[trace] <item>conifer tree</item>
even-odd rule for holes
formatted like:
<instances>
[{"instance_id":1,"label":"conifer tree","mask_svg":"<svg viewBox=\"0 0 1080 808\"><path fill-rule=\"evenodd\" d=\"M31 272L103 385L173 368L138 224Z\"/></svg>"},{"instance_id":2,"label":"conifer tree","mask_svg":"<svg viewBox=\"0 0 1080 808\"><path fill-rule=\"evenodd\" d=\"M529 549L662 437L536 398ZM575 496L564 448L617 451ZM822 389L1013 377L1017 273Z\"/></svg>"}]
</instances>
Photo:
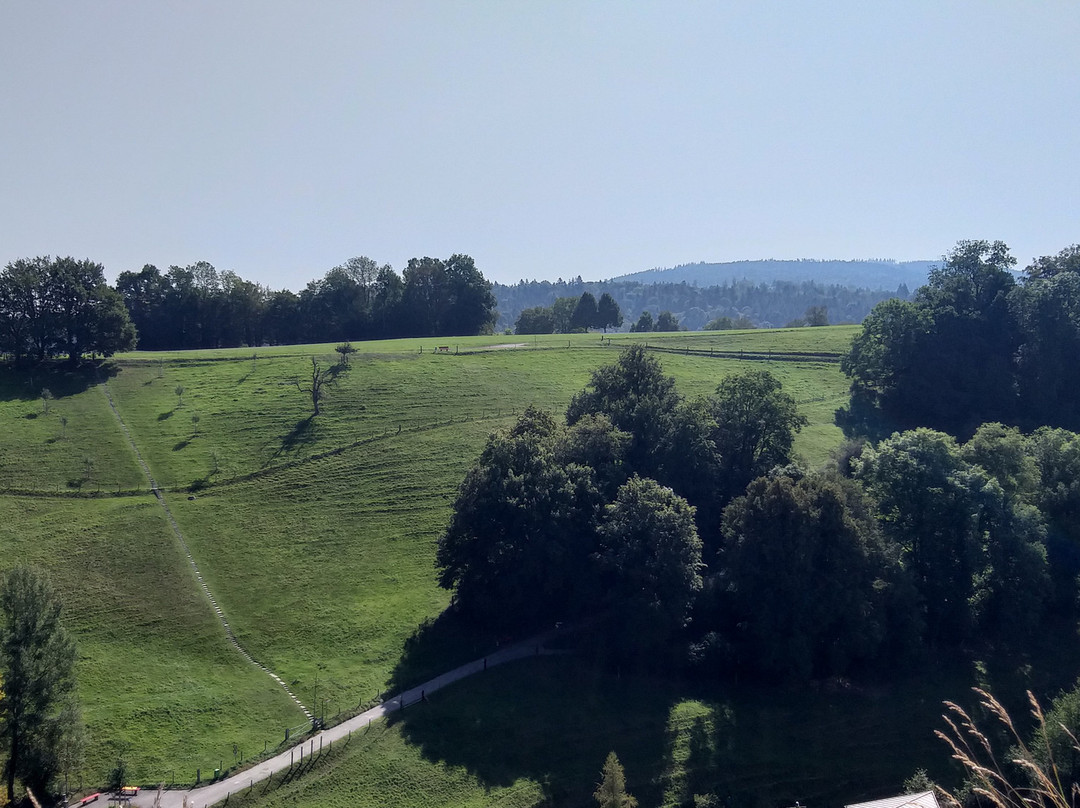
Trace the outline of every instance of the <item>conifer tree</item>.
<instances>
[{"instance_id":1,"label":"conifer tree","mask_svg":"<svg viewBox=\"0 0 1080 808\"><path fill-rule=\"evenodd\" d=\"M624 770L614 751L608 755L602 770L603 778L594 794L596 800L600 808L636 808L637 800L626 792Z\"/></svg>"}]
</instances>

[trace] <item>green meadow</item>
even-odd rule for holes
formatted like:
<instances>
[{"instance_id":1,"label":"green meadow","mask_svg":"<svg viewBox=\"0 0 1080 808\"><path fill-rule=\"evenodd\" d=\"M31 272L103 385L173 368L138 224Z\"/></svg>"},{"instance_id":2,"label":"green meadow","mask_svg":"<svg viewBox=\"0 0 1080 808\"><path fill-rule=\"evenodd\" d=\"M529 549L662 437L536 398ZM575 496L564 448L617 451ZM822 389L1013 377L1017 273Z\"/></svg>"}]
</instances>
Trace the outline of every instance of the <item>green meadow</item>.
<instances>
[{"instance_id":1,"label":"green meadow","mask_svg":"<svg viewBox=\"0 0 1080 808\"><path fill-rule=\"evenodd\" d=\"M710 393L724 375L751 366L776 373L810 422L797 439L796 451L809 466L823 463L843 439L832 415L846 401L847 383L835 360L855 334L853 326L744 332L425 339L358 343L349 368L338 371L318 418L298 384L310 375L312 356L325 368L338 360L331 345L120 355L94 374L0 375L0 423L6 436L0 458L0 547L4 566L28 560L49 570L65 601L69 623L79 642L80 692L92 741L84 778L98 784L122 755L136 781L185 783L275 747L304 717L281 688L232 648L136 458L146 464L239 643L284 680L304 704L332 718L374 701L381 693L483 654L493 641L437 620L450 596L437 586L433 555L460 481L492 431L507 426L529 404L561 412L597 366L614 361L621 345L647 341L686 397ZM842 798L895 789L913 769L943 758L929 733L943 698L961 698L972 679L968 665L889 693L831 689L822 693L704 692L686 685L600 675L563 658L518 663L449 689L405 718L371 730L314 765L319 769L258 797L267 804L586 805L605 754L618 751L644 804L684 804L696 793L723 787L785 799ZM43 403L42 385L55 396Z\"/></svg>"}]
</instances>

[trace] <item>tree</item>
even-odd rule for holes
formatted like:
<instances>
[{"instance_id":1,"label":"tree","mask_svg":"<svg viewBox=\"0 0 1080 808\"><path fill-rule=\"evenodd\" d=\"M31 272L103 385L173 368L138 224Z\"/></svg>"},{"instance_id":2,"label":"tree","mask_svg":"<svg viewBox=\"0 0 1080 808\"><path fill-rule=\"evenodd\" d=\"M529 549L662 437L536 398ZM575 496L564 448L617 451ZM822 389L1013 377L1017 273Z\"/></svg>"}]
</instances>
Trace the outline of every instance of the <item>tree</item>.
<instances>
[{"instance_id":1,"label":"tree","mask_svg":"<svg viewBox=\"0 0 1080 808\"><path fill-rule=\"evenodd\" d=\"M681 330L680 324L677 317L671 311L661 311L657 319L653 330L659 332L672 332Z\"/></svg>"},{"instance_id":2,"label":"tree","mask_svg":"<svg viewBox=\"0 0 1080 808\"><path fill-rule=\"evenodd\" d=\"M981 425L969 441L962 446L961 454L965 460L982 468L997 481L1006 496L1022 502L1032 502L1037 495L1040 481L1040 470L1026 439L1019 429L995 422Z\"/></svg>"},{"instance_id":3,"label":"tree","mask_svg":"<svg viewBox=\"0 0 1080 808\"><path fill-rule=\"evenodd\" d=\"M751 370L729 375L722 380L710 400L711 413L716 425L712 438L721 459L724 501L740 494L749 482L775 466L789 464L795 435L809 421L799 413L796 402L783 391L780 381L767 370Z\"/></svg>"},{"instance_id":4,"label":"tree","mask_svg":"<svg viewBox=\"0 0 1080 808\"><path fill-rule=\"evenodd\" d=\"M608 327L620 327L623 322L623 317L617 302L609 293L605 292L601 295L598 304L597 323L599 327L603 328L605 333Z\"/></svg>"},{"instance_id":5,"label":"tree","mask_svg":"<svg viewBox=\"0 0 1080 808\"><path fill-rule=\"evenodd\" d=\"M1008 298L1009 309L1019 334L1020 346L1016 354L1016 387L1019 393L1020 421L1029 426L1048 424L1080 429L1080 406L1076 392L1080 382L1080 364L1076 361L1080 350L1080 271L1062 270L1052 273L1045 266L1040 273L1010 292Z\"/></svg>"},{"instance_id":6,"label":"tree","mask_svg":"<svg viewBox=\"0 0 1080 808\"><path fill-rule=\"evenodd\" d=\"M592 327L597 327L599 315L596 299L590 292L583 292L576 305L570 320L571 329L575 331L586 331Z\"/></svg>"},{"instance_id":7,"label":"tree","mask_svg":"<svg viewBox=\"0 0 1080 808\"><path fill-rule=\"evenodd\" d=\"M450 300L440 325L440 335L471 335L490 333L495 320L495 299L491 291L491 285L476 267L472 257L461 254L454 254L445 263L445 276Z\"/></svg>"},{"instance_id":8,"label":"tree","mask_svg":"<svg viewBox=\"0 0 1080 808\"><path fill-rule=\"evenodd\" d=\"M453 590L456 606L476 621L503 628L523 628L576 616L596 591L590 558L595 549L595 527L603 503L590 468L576 463L560 463L557 453L564 432L549 413L529 407L511 430L494 434L459 488L449 525L439 541L437 552L440 586Z\"/></svg>"},{"instance_id":9,"label":"tree","mask_svg":"<svg viewBox=\"0 0 1080 808\"><path fill-rule=\"evenodd\" d=\"M721 316L712 319L706 323L702 330L708 331L725 330L732 330L736 327L732 318L728 316Z\"/></svg>"},{"instance_id":10,"label":"tree","mask_svg":"<svg viewBox=\"0 0 1080 808\"><path fill-rule=\"evenodd\" d=\"M546 334L553 333L556 328L555 318L551 308L540 306L522 310L515 324L515 333L519 335L538 334Z\"/></svg>"},{"instance_id":11,"label":"tree","mask_svg":"<svg viewBox=\"0 0 1080 808\"><path fill-rule=\"evenodd\" d=\"M613 750L608 756L602 769L602 779L595 792L594 796L600 808L636 808L637 800L626 792L624 769Z\"/></svg>"},{"instance_id":12,"label":"tree","mask_svg":"<svg viewBox=\"0 0 1080 808\"><path fill-rule=\"evenodd\" d=\"M806 325L813 327L825 326L829 325L828 310L826 306L819 305L807 308L805 315Z\"/></svg>"},{"instance_id":13,"label":"tree","mask_svg":"<svg viewBox=\"0 0 1080 808\"><path fill-rule=\"evenodd\" d=\"M1046 256L1035 259L1024 271L1029 279L1044 279L1054 277L1064 272L1080 273L1080 245L1074 244L1062 250L1055 256Z\"/></svg>"},{"instance_id":14,"label":"tree","mask_svg":"<svg viewBox=\"0 0 1080 808\"><path fill-rule=\"evenodd\" d=\"M350 363L350 356L358 351L350 342L347 341L341 344L340 344L335 347L335 352L339 354L339 364L343 367L347 368Z\"/></svg>"},{"instance_id":15,"label":"tree","mask_svg":"<svg viewBox=\"0 0 1080 808\"><path fill-rule=\"evenodd\" d=\"M846 674L854 664L875 659L891 631L897 646L910 645L919 632L910 622L914 593L905 580L897 558L887 552L859 488L849 481L815 476L798 479L782 473L758 478L724 511L721 579L732 603L730 620L738 625L737 637L750 667L775 677L800 679ZM892 618L901 618L890 628Z\"/></svg>"},{"instance_id":16,"label":"tree","mask_svg":"<svg viewBox=\"0 0 1080 808\"><path fill-rule=\"evenodd\" d=\"M931 639L964 640L977 628L1005 635L1028 630L1039 622L1048 585L1044 530L1039 514L1019 500L1008 497L1003 488L980 467L967 462L952 436L922 428L890 437L852 461L858 479L862 480L876 503L883 532L900 546L903 562L914 575Z\"/></svg>"},{"instance_id":17,"label":"tree","mask_svg":"<svg viewBox=\"0 0 1080 808\"><path fill-rule=\"evenodd\" d=\"M554 331L557 333L569 333L572 329L571 320L579 299L575 297L559 297L553 303L551 308L554 325Z\"/></svg>"},{"instance_id":18,"label":"tree","mask_svg":"<svg viewBox=\"0 0 1080 808\"><path fill-rule=\"evenodd\" d=\"M630 330L633 332L642 333L650 332L654 330L654 324L652 314L647 310L643 310L636 323L632 325Z\"/></svg>"},{"instance_id":19,"label":"tree","mask_svg":"<svg viewBox=\"0 0 1080 808\"><path fill-rule=\"evenodd\" d=\"M294 381L296 388L309 396L312 403L314 416L318 416L320 412L320 404L326 397L328 393L328 387L333 384L334 376L331 368L323 368L316 358L312 355L310 377L302 384L299 379Z\"/></svg>"},{"instance_id":20,"label":"tree","mask_svg":"<svg viewBox=\"0 0 1080 808\"><path fill-rule=\"evenodd\" d=\"M979 423L996 420L1008 423L1017 413L1014 359L1021 342L1009 305L1010 295L1016 284L1011 268L1016 263L1003 242L961 241L930 274L928 283L917 291L913 302L890 300L875 307L840 368L852 378L852 412L865 403L900 427L927 426L965 435L971 434ZM848 422L856 425L861 417Z\"/></svg>"},{"instance_id":21,"label":"tree","mask_svg":"<svg viewBox=\"0 0 1080 808\"><path fill-rule=\"evenodd\" d=\"M495 318L495 299L491 292L491 286L476 267L472 258L466 255L456 254L445 261L429 257L410 259L404 273L404 286L402 296L402 311L406 324L406 333L422 335L471 335L489 332Z\"/></svg>"},{"instance_id":22,"label":"tree","mask_svg":"<svg viewBox=\"0 0 1080 808\"><path fill-rule=\"evenodd\" d=\"M75 646L61 620L61 604L46 576L25 567L16 567L5 576L0 587L0 608L3 622L0 637L0 668L3 684L3 698L0 702L0 723L8 753L6 769L8 803L14 803L16 778L39 794L48 794L61 767L61 748L67 727L62 719L63 707L75 689Z\"/></svg>"},{"instance_id":23,"label":"tree","mask_svg":"<svg viewBox=\"0 0 1080 808\"><path fill-rule=\"evenodd\" d=\"M606 507L604 520L600 527L598 558L608 606L618 616L617 625L622 638L621 653L646 654L658 647L686 625L693 602L702 585L701 544L694 521L694 508L672 490L652 480L635 476L619 488L615 501Z\"/></svg>"},{"instance_id":24,"label":"tree","mask_svg":"<svg viewBox=\"0 0 1080 808\"><path fill-rule=\"evenodd\" d=\"M85 353L96 353L105 356L134 347L136 334L120 295L105 284L103 266L90 261L45 256L32 259L20 259L8 264L0 274L0 349L9 352L18 360L28 357L40 360L66 353L73 364Z\"/></svg>"},{"instance_id":25,"label":"tree","mask_svg":"<svg viewBox=\"0 0 1080 808\"><path fill-rule=\"evenodd\" d=\"M403 273L404 285L402 301L402 312L405 323L405 333L409 335L430 336L441 334L441 318L449 303L446 280L446 269L443 261L429 257L410 259Z\"/></svg>"},{"instance_id":26,"label":"tree","mask_svg":"<svg viewBox=\"0 0 1080 808\"><path fill-rule=\"evenodd\" d=\"M626 457L630 470L653 477L661 459L657 453L667 428L667 422L679 402L673 377L664 375L659 362L641 345L634 345L622 351L615 364L600 367L593 372L588 388L573 396L567 411L567 423L571 426L587 414L606 414L616 428L630 434L632 438Z\"/></svg>"}]
</instances>

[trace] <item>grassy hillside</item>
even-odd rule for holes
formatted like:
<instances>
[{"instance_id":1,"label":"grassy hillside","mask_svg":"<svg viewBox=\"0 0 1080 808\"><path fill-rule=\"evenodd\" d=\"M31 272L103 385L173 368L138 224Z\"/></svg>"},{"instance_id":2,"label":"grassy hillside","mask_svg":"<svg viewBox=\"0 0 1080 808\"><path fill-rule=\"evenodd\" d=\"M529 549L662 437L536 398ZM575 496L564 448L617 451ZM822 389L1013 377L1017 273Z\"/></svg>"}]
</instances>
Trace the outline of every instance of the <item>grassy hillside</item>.
<instances>
[{"instance_id":1,"label":"grassy hillside","mask_svg":"<svg viewBox=\"0 0 1080 808\"><path fill-rule=\"evenodd\" d=\"M561 411L597 366L615 360L618 346L634 339L683 351L658 355L685 395L708 394L725 374L747 365L729 352L826 353L842 349L851 329L828 328L769 332L619 336L602 344L599 334L543 337L525 343L506 337L360 343L351 369L341 373L318 419L294 383L310 371L310 356L334 362L333 346L124 355L98 373L0 377L0 424L7 437L0 459L0 514L8 528L0 533L0 558L5 566L26 559L49 569L63 594L80 647L81 691L93 740L86 776L100 780L122 752L138 780L191 780L196 766L206 770L275 743L302 717L280 688L232 649L204 596L109 404L106 390L165 496L189 547L238 638L254 656L280 674L306 704L314 704L317 678L319 708L332 714L370 700L386 686L413 631L442 612L449 596L435 585L434 550L457 486L492 430L506 425L530 403ZM796 447L811 463L822 461L841 438L831 419L847 388L833 361L754 361L777 374L811 420ZM449 638L418 667L432 671L477 647ZM39 395L42 385L54 392L47 414ZM448 343L449 355L433 350Z\"/></svg>"},{"instance_id":2,"label":"grassy hillside","mask_svg":"<svg viewBox=\"0 0 1080 808\"><path fill-rule=\"evenodd\" d=\"M524 660L464 681L393 717L388 726L376 724L314 762L312 768L255 787L250 794L233 795L228 804L252 808L366 806L542 806L588 808L606 753L615 750L626 769L628 788L644 807L694 805L694 796L715 793L731 808L769 808L795 804L823 807L898 794L904 780L921 767L945 783L954 778L946 747L931 734L940 727L945 697L971 704L969 687L977 683L1020 698L1024 687L1051 691L1077 669L1077 653L1062 656L1049 647L1039 660L1047 665L1037 678L1017 659L990 669L959 656L939 658L886 684L822 683L815 689L766 688L747 683L710 687L642 677L601 675L571 656ZM1015 717L1026 715L1022 703L1013 703Z\"/></svg>"},{"instance_id":3,"label":"grassy hillside","mask_svg":"<svg viewBox=\"0 0 1080 808\"><path fill-rule=\"evenodd\" d=\"M20 561L46 569L64 598L67 622L79 642L78 675L80 696L89 730L87 777L94 783L123 755L136 778L193 781L198 767L205 771L235 743L248 752L280 740L284 728L303 719L282 690L248 663L224 640L224 633L194 581L189 566L173 540L162 511L150 495L138 497L87 499L0 496L0 518L4 566Z\"/></svg>"}]
</instances>

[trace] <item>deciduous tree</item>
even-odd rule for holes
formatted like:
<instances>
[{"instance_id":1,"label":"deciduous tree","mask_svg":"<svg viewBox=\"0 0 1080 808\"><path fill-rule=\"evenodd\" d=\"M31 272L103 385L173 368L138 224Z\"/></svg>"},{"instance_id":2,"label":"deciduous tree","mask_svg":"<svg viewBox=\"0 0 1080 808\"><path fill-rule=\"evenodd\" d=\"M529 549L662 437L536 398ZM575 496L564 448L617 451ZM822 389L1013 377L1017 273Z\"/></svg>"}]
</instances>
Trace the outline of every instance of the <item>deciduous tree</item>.
<instances>
[{"instance_id":1,"label":"deciduous tree","mask_svg":"<svg viewBox=\"0 0 1080 808\"><path fill-rule=\"evenodd\" d=\"M634 656L654 650L686 625L694 599L702 585L701 544L694 520L694 508L672 490L650 479L634 476L618 490L615 501L606 507L606 514L599 531L599 561L606 591L607 603L617 615L623 655Z\"/></svg>"},{"instance_id":2,"label":"deciduous tree","mask_svg":"<svg viewBox=\"0 0 1080 808\"><path fill-rule=\"evenodd\" d=\"M602 502L590 468L575 463L561 464L556 455L563 430L548 413L529 407L510 431L493 434L476 464L468 472L455 500L450 522L439 542L437 553L441 586L454 590L457 606L476 620L501 627L532 627L541 622L576 616L595 591L589 558L595 549L595 528Z\"/></svg>"},{"instance_id":3,"label":"deciduous tree","mask_svg":"<svg viewBox=\"0 0 1080 808\"><path fill-rule=\"evenodd\" d=\"M633 345L622 352L614 364L601 367L593 372L588 388L573 397L567 411L567 423L572 425L587 414L606 414L617 428L632 435L627 457L631 469L652 478L661 460L657 452L667 428L667 423L679 400L673 378L664 374L658 361L640 345Z\"/></svg>"},{"instance_id":4,"label":"deciduous tree","mask_svg":"<svg viewBox=\"0 0 1080 808\"><path fill-rule=\"evenodd\" d=\"M716 426L712 438L720 458L724 488L722 494L726 500L741 493L749 482L775 466L789 464L795 436L807 422L806 417L800 414L795 400L783 391L781 382L767 370L751 370L729 375L722 380L710 400L711 414Z\"/></svg>"},{"instance_id":5,"label":"deciduous tree","mask_svg":"<svg viewBox=\"0 0 1080 808\"><path fill-rule=\"evenodd\" d=\"M775 677L800 679L849 673L851 665L875 659L890 633L900 647L918 637L917 628L892 619L913 615L913 591L906 583L897 559L888 553L854 483L814 476L798 479L781 473L753 480L744 495L734 500L724 512L723 582L728 591L746 664Z\"/></svg>"},{"instance_id":6,"label":"deciduous tree","mask_svg":"<svg viewBox=\"0 0 1080 808\"><path fill-rule=\"evenodd\" d=\"M333 369L329 367L323 367L315 356L310 357L311 369L309 376L302 382L298 379L294 381L295 387L309 397L312 404L314 417L321 413L321 403L327 397L328 391L334 380Z\"/></svg>"}]
</instances>

